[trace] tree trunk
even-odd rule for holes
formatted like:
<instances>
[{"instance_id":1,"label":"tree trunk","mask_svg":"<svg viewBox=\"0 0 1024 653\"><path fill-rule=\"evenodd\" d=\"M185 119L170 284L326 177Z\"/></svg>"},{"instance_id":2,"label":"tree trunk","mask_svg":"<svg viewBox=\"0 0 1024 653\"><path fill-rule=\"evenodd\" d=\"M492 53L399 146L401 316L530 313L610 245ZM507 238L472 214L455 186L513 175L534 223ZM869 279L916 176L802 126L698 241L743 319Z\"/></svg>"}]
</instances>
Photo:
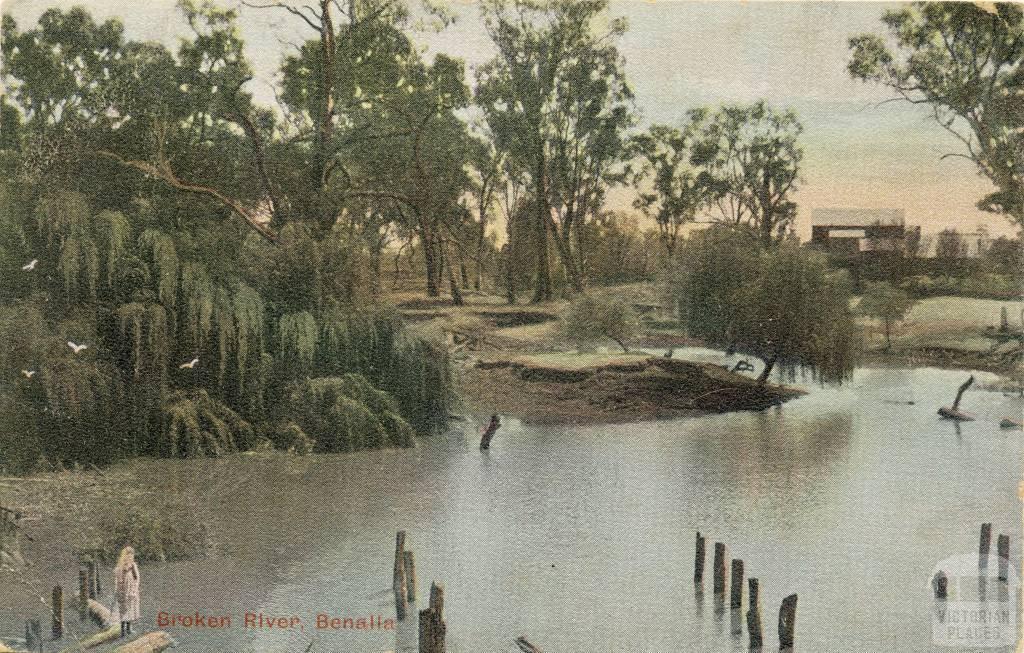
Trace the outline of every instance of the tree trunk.
<instances>
[{"instance_id":1,"label":"tree trunk","mask_svg":"<svg viewBox=\"0 0 1024 653\"><path fill-rule=\"evenodd\" d=\"M773 356L766 359L762 359L765 365L763 370L757 379L758 385L764 385L768 379L772 371L777 360L777 356Z\"/></svg>"},{"instance_id":2,"label":"tree trunk","mask_svg":"<svg viewBox=\"0 0 1024 653\"><path fill-rule=\"evenodd\" d=\"M450 293L453 305L460 306L464 304L463 298L457 282L454 271L454 266L450 258L450 253L446 242L442 242L440 246L441 252L441 264L444 268L446 263L448 277L450 289Z\"/></svg>"},{"instance_id":3,"label":"tree trunk","mask_svg":"<svg viewBox=\"0 0 1024 653\"><path fill-rule=\"evenodd\" d=\"M440 293L437 276L438 276L438 264L436 255L435 244L425 233L420 237L422 238L425 263L426 281L426 289L428 297L438 297Z\"/></svg>"},{"instance_id":4,"label":"tree trunk","mask_svg":"<svg viewBox=\"0 0 1024 653\"><path fill-rule=\"evenodd\" d=\"M885 334L886 344L886 351L889 351L891 348L891 322L887 317L884 321Z\"/></svg>"},{"instance_id":5,"label":"tree trunk","mask_svg":"<svg viewBox=\"0 0 1024 653\"><path fill-rule=\"evenodd\" d=\"M547 197L545 162L544 155L540 154L537 160L536 172L537 184L535 201L537 210L535 221L536 247L537 253L536 281L535 290L532 302L537 303L552 300L550 267L548 253L548 231L549 209Z\"/></svg>"}]
</instances>

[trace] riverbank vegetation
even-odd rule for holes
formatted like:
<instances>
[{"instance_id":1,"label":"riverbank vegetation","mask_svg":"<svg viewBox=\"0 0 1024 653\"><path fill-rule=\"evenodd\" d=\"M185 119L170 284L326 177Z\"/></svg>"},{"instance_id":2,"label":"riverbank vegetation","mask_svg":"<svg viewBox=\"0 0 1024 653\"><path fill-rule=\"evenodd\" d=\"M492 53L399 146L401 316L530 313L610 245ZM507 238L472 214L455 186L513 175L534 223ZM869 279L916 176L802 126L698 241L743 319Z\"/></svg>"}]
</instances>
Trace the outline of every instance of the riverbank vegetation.
<instances>
[{"instance_id":1,"label":"riverbank vegetation","mask_svg":"<svg viewBox=\"0 0 1024 653\"><path fill-rule=\"evenodd\" d=\"M427 57L416 44L420 28L442 29L453 17L439 8L388 0L226 7L183 0L178 5L188 30L175 48L132 39L118 19L99 22L83 9L49 9L31 26L4 15L0 155L0 334L9 345L0 356L1 464L10 469L104 463L133 456L211 456L248 449L343 451L403 445L444 428L455 403L452 359L488 349L525 354L590 349L611 341L622 349L702 344L761 360L758 384L806 372L824 384L846 380L859 356L904 358L952 350L933 345L948 318L919 319L931 300L921 301L901 323L896 311L873 305L872 280L919 300L951 292L1011 300L1020 296L1020 238L1002 237L974 257L955 231L939 234L934 258L909 239L900 255L847 259L812 251L794 235L804 156L800 116L764 101L689 109L677 124L641 125L619 44L629 25L609 15L606 0L486 0L477 8L494 56L472 71L445 53ZM976 145L979 130L994 130L999 153L1018 147L1020 114L989 94L967 108L948 105L925 61L894 58L874 36L852 40L851 75L895 87L908 78L921 82L904 92L935 107L1000 191L983 199L984 208L1020 223L1018 164ZM251 89L254 75L238 25L239 11L271 12L294 21L300 42L281 56L273 104L258 102ZM1020 10L1000 6L997 19L970 4L887 13L886 25L967 40L992 38L1020 28ZM958 331L963 342L996 338L997 368L1018 369L1021 358L1020 328L1004 319L995 334ZM1020 94L1020 80L997 70L990 81L1010 99ZM977 103L990 103L992 125L972 122ZM608 200L632 192L634 215ZM936 41L901 38L901 53ZM873 337L874 316L884 321L885 347ZM865 290L864 316L850 309ZM970 57L970 47L935 56ZM961 34L956 26L969 23L984 29ZM943 21L944 11L969 21Z\"/></svg>"}]
</instances>

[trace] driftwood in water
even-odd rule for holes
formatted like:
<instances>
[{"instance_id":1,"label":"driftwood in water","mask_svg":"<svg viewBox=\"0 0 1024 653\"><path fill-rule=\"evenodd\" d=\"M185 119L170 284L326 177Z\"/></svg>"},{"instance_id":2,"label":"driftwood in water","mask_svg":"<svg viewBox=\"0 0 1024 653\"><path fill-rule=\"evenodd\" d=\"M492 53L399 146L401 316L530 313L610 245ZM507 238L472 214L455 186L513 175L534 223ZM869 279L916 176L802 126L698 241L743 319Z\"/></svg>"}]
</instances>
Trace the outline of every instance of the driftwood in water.
<instances>
[{"instance_id":1,"label":"driftwood in water","mask_svg":"<svg viewBox=\"0 0 1024 653\"><path fill-rule=\"evenodd\" d=\"M752 372L756 368L746 360L740 360L729 370L734 373L741 372Z\"/></svg>"},{"instance_id":2,"label":"driftwood in water","mask_svg":"<svg viewBox=\"0 0 1024 653\"><path fill-rule=\"evenodd\" d=\"M543 653L542 649L528 641L525 636L520 636L514 641L523 653Z\"/></svg>"},{"instance_id":3,"label":"driftwood in water","mask_svg":"<svg viewBox=\"0 0 1024 653\"><path fill-rule=\"evenodd\" d=\"M113 653L158 653L172 646L174 642L170 635L163 631L155 631L157 632L148 633L113 650Z\"/></svg>"},{"instance_id":4,"label":"driftwood in water","mask_svg":"<svg viewBox=\"0 0 1024 653\"><path fill-rule=\"evenodd\" d=\"M942 407L938 410L938 414L945 419L950 419L958 421L971 421L975 418L959 410L959 405L964 393L974 382L975 378L972 374L966 382L961 385L958 390L952 406L948 407Z\"/></svg>"},{"instance_id":5,"label":"driftwood in water","mask_svg":"<svg viewBox=\"0 0 1024 653\"><path fill-rule=\"evenodd\" d=\"M110 642L117 640L121 637L121 632L120 625L113 625L104 630L81 639L74 644L62 650L60 653L73 653L98 647Z\"/></svg>"},{"instance_id":6,"label":"driftwood in water","mask_svg":"<svg viewBox=\"0 0 1024 653\"><path fill-rule=\"evenodd\" d=\"M490 444L496 432L501 427L500 420L497 414L492 415L489 423L482 436L480 443L480 448L484 450L489 449Z\"/></svg>"},{"instance_id":7,"label":"driftwood in water","mask_svg":"<svg viewBox=\"0 0 1024 653\"><path fill-rule=\"evenodd\" d=\"M17 653L1 641L0 642L0 653Z\"/></svg>"}]
</instances>

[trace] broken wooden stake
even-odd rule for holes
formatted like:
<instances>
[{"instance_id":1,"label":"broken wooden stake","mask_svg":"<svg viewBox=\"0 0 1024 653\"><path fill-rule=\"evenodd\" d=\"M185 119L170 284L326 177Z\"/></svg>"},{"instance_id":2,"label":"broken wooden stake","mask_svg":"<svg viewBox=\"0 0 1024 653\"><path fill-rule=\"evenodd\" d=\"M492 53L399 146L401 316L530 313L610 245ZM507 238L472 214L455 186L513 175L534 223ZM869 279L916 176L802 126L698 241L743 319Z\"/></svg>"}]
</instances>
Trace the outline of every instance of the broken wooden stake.
<instances>
[{"instance_id":1,"label":"broken wooden stake","mask_svg":"<svg viewBox=\"0 0 1024 653\"><path fill-rule=\"evenodd\" d=\"M86 562L88 598L93 599L97 598L95 580L96 568L93 562L91 560Z\"/></svg>"},{"instance_id":2,"label":"broken wooden stake","mask_svg":"<svg viewBox=\"0 0 1024 653\"><path fill-rule=\"evenodd\" d=\"M733 559L731 566L731 578L730 609L739 609L742 605L742 600L744 573L744 564L742 559Z\"/></svg>"},{"instance_id":3,"label":"broken wooden stake","mask_svg":"<svg viewBox=\"0 0 1024 653\"><path fill-rule=\"evenodd\" d=\"M416 599L416 583L414 555L412 551L404 551L403 556L403 563L407 589L407 600L414 603Z\"/></svg>"},{"instance_id":4,"label":"broken wooden stake","mask_svg":"<svg viewBox=\"0 0 1024 653\"><path fill-rule=\"evenodd\" d=\"M725 592L726 578L727 551L724 543L716 542L715 545L713 567L713 590L715 594L722 594Z\"/></svg>"},{"instance_id":5,"label":"broken wooden stake","mask_svg":"<svg viewBox=\"0 0 1024 653\"><path fill-rule=\"evenodd\" d=\"M997 540L998 572L998 579L1004 582L1008 581L1008 570L1010 543L1010 539L1008 535L1000 534Z\"/></svg>"},{"instance_id":6,"label":"broken wooden stake","mask_svg":"<svg viewBox=\"0 0 1024 653\"><path fill-rule=\"evenodd\" d=\"M947 598L948 586L948 578L944 571L940 570L935 575L932 580L932 584L936 600L944 600Z\"/></svg>"},{"instance_id":7,"label":"broken wooden stake","mask_svg":"<svg viewBox=\"0 0 1024 653\"><path fill-rule=\"evenodd\" d=\"M52 600L51 604L52 618L52 632L54 639L60 639L63 635L64 624L63 619L63 593L61 585L55 585L52 591Z\"/></svg>"},{"instance_id":8,"label":"broken wooden stake","mask_svg":"<svg viewBox=\"0 0 1024 653\"><path fill-rule=\"evenodd\" d=\"M406 617L408 597L408 589L405 568L404 550L406 533L404 530L399 530L396 535L395 555L393 571L393 589L395 597L396 614L397 620L402 620Z\"/></svg>"},{"instance_id":9,"label":"broken wooden stake","mask_svg":"<svg viewBox=\"0 0 1024 653\"><path fill-rule=\"evenodd\" d=\"M749 637L749 650L754 651L759 650L763 645L763 639L760 608L759 601L759 582L757 578L748 578L749 590L749 608L747 614L747 625Z\"/></svg>"},{"instance_id":10,"label":"broken wooden stake","mask_svg":"<svg viewBox=\"0 0 1024 653\"><path fill-rule=\"evenodd\" d=\"M446 625L443 618L444 586L435 582L431 584L429 607L419 612L419 653L445 653Z\"/></svg>"},{"instance_id":11,"label":"broken wooden stake","mask_svg":"<svg viewBox=\"0 0 1024 653\"><path fill-rule=\"evenodd\" d=\"M83 569L79 569L79 587L78 600L79 616L81 621L85 621L88 615L87 609L88 597L87 572Z\"/></svg>"},{"instance_id":12,"label":"broken wooden stake","mask_svg":"<svg viewBox=\"0 0 1024 653\"><path fill-rule=\"evenodd\" d=\"M695 555L694 578L694 583L701 583L703 579L703 575L705 562L705 539L698 530L696 537L696 548Z\"/></svg>"},{"instance_id":13,"label":"broken wooden stake","mask_svg":"<svg viewBox=\"0 0 1024 653\"><path fill-rule=\"evenodd\" d=\"M990 555L992 523L984 523L981 525L979 549L979 568L987 568L989 553Z\"/></svg>"},{"instance_id":14,"label":"broken wooden stake","mask_svg":"<svg viewBox=\"0 0 1024 653\"><path fill-rule=\"evenodd\" d=\"M795 633L795 625L797 602L797 594L793 594L784 598L780 607L778 625L780 649L792 649L794 645Z\"/></svg>"}]
</instances>

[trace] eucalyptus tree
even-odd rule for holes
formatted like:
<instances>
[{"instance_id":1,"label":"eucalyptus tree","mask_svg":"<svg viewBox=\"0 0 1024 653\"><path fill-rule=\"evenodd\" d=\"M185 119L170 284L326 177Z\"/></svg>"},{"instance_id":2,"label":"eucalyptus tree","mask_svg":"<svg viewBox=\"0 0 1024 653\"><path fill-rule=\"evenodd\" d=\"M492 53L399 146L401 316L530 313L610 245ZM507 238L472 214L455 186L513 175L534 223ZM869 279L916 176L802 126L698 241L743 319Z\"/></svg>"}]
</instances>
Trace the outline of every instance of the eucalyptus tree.
<instances>
[{"instance_id":1,"label":"eucalyptus tree","mask_svg":"<svg viewBox=\"0 0 1024 653\"><path fill-rule=\"evenodd\" d=\"M683 226L693 221L698 211L711 204L709 189L701 182L699 169L691 163L693 134L689 129L679 129L665 125L653 125L647 132L633 137L631 146L640 161L638 170L633 171L632 180L637 189L637 196L632 205L657 223L659 237L670 260L674 257Z\"/></svg>"},{"instance_id":2,"label":"eucalyptus tree","mask_svg":"<svg viewBox=\"0 0 1024 653\"><path fill-rule=\"evenodd\" d=\"M699 109L690 112L690 116L694 137L692 163L702 168L698 179L718 206L723 220L734 225L746 224L756 228L762 244L767 245L782 238L795 217L796 206L791 197L797 187L803 152L799 142L802 126L792 111L778 112L762 100L750 105L726 105L715 111Z\"/></svg>"},{"instance_id":3,"label":"eucalyptus tree","mask_svg":"<svg viewBox=\"0 0 1024 653\"><path fill-rule=\"evenodd\" d=\"M578 292L584 284L576 242L577 227L600 209L609 185L623 180L617 165L624 155L624 132L632 123L631 92L624 75L624 63L615 43L627 29L624 19L606 20L607 0L489 0L481 4L485 27L498 51L496 56L477 71L476 101L483 111L500 153L519 159L519 167L528 177L532 194L536 197L534 223L537 257L534 302L552 298L548 241L552 235L570 286Z\"/></svg>"},{"instance_id":4,"label":"eucalyptus tree","mask_svg":"<svg viewBox=\"0 0 1024 653\"><path fill-rule=\"evenodd\" d=\"M974 4L970 3L936 2L912 4L884 12L882 19L888 34L863 34L850 39L851 58L847 68L854 78L881 84L892 91L896 99L930 108L933 120L959 142L959 151L944 155L968 158L997 189L979 201L979 208L1005 215L1019 226L1024 225L1024 8L1015 3Z\"/></svg>"}]
</instances>

